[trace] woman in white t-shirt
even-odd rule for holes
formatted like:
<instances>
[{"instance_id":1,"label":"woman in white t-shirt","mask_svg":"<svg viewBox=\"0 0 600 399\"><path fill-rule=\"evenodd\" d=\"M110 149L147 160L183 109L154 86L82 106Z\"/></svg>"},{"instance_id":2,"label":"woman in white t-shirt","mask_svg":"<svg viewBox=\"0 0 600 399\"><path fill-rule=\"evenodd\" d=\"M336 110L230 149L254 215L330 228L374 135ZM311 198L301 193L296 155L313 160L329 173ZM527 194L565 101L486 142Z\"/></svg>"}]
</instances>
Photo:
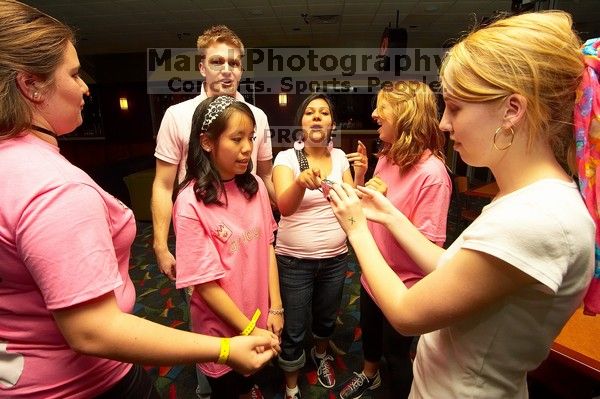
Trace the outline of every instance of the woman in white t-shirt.
<instances>
[{"instance_id":1,"label":"woman in white t-shirt","mask_svg":"<svg viewBox=\"0 0 600 399\"><path fill-rule=\"evenodd\" d=\"M564 170L566 148L574 146L572 126L576 93L584 71L579 39L572 29L572 18L561 10L520 15L498 20L469 34L449 51L442 65L441 77L446 107L440 126L454 142L454 147L468 165L490 168L499 186L498 195L447 250L438 247L417 231L403 214L392 206L386 198L372 190L360 188L358 194L349 186L335 186L330 195L335 213L354 247L364 275L378 304L392 325L402 334L423 334L419 342L410 398L524 398L528 396L526 375L544 360L555 337L581 302L591 277L594 259L594 224L569 173ZM386 264L367 228L366 218L386 226L411 257L428 274L408 290Z\"/></svg>"},{"instance_id":2,"label":"woman in white t-shirt","mask_svg":"<svg viewBox=\"0 0 600 399\"><path fill-rule=\"evenodd\" d=\"M329 189L325 181L353 183L348 159L353 160L357 182L363 182L366 169L366 150L362 147L349 159L341 149L333 148L334 110L330 100L325 94L313 94L304 100L298 110L297 121L302 130L302 137L295 143L293 148L280 152L274 162L273 178L278 208L282 215L279 225L275 250L277 257L282 300L285 311L285 320L282 338L282 352L279 358L279 364L284 371L286 382L286 397L293 399L300 396L297 385L298 371L305 365L304 341L309 311L312 315L312 332L315 344L311 351L311 357L317 368L318 380L326 389L335 386L335 377L332 356L327 354L327 346L335 326L336 313L339 307L347 266L347 254L346 235L339 225L323 192Z\"/></svg>"}]
</instances>

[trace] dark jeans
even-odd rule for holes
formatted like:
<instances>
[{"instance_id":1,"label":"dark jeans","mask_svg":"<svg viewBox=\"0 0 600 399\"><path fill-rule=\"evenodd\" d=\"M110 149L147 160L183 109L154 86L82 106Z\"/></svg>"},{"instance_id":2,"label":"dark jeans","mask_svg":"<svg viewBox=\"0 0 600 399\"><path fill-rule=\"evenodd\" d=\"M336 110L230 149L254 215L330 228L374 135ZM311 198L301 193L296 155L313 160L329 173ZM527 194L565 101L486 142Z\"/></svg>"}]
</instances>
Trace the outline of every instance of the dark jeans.
<instances>
[{"instance_id":1,"label":"dark jeans","mask_svg":"<svg viewBox=\"0 0 600 399\"><path fill-rule=\"evenodd\" d=\"M160 399L160 396L154 386L154 382L144 369L140 366L134 364L130 371L118 382L106 392L96 397L96 399Z\"/></svg>"},{"instance_id":2,"label":"dark jeans","mask_svg":"<svg viewBox=\"0 0 600 399\"><path fill-rule=\"evenodd\" d=\"M246 377L234 371L231 371L226 374L217 378L206 376L211 388L211 398L220 399L238 399L240 395L249 393L254 384L254 379L252 376Z\"/></svg>"},{"instance_id":3,"label":"dark jeans","mask_svg":"<svg viewBox=\"0 0 600 399\"><path fill-rule=\"evenodd\" d=\"M373 362L379 362L383 354L387 362L390 376L390 385L393 398L407 398L412 384L413 376L412 363L410 357L410 350L414 338L410 336L404 336L393 329L377 305L361 285L360 304L360 322L362 333L362 340L364 359Z\"/></svg>"},{"instance_id":4,"label":"dark jeans","mask_svg":"<svg viewBox=\"0 0 600 399\"><path fill-rule=\"evenodd\" d=\"M345 253L332 258L320 259L302 259L278 255L277 260L282 301L285 312L285 321L282 335L281 352L279 358L280 367L285 371L291 372L298 370L303 367L305 362L304 341L309 313L312 312L312 332L314 337L318 339L327 339L332 335L335 327L336 316L340 305L347 268L347 258L349 254Z\"/></svg>"}]
</instances>

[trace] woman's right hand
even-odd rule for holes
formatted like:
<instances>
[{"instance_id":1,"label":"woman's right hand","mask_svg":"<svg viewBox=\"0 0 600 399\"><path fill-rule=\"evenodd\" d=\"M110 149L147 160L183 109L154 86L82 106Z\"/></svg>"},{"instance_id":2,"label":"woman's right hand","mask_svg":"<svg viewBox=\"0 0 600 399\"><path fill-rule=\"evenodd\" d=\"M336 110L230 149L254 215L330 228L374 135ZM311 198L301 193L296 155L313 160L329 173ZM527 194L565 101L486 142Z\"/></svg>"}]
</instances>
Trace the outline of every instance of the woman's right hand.
<instances>
[{"instance_id":1,"label":"woman's right hand","mask_svg":"<svg viewBox=\"0 0 600 399\"><path fill-rule=\"evenodd\" d=\"M378 223L384 224L388 223L400 214L401 214L397 209L383 193L377 190L367 187L358 186L356 190L358 195L361 200L363 211L368 220Z\"/></svg>"},{"instance_id":2,"label":"woman's right hand","mask_svg":"<svg viewBox=\"0 0 600 399\"><path fill-rule=\"evenodd\" d=\"M321 185L321 181L320 170L317 168L308 168L300 173L297 177L295 181L299 186L305 189L313 190L315 189L319 189Z\"/></svg>"},{"instance_id":3,"label":"woman's right hand","mask_svg":"<svg viewBox=\"0 0 600 399\"><path fill-rule=\"evenodd\" d=\"M264 335L256 336L238 336L230 338L230 352L227 364L236 371L244 375L252 374L260 369L275 356L280 352L279 342L276 335L274 339Z\"/></svg>"}]
</instances>

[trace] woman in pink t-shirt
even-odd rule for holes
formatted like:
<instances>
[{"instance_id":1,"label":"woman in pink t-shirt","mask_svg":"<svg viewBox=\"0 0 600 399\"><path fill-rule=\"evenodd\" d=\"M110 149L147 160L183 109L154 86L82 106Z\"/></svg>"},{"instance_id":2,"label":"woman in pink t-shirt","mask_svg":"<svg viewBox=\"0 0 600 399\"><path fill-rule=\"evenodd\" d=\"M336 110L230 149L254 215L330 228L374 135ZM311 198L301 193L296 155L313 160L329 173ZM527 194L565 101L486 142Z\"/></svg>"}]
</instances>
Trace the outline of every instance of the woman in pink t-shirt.
<instances>
[{"instance_id":1,"label":"woman in pink t-shirt","mask_svg":"<svg viewBox=\"0 0 600 399\"><path fill-rule=\"evenodd\" d=\"M445 240L447 215L451 193L451 183L444 161L443 149L445 140L438 126L436 96L425 83L414 81L398 81L378 92L377 105L371 117L379 124L379 138L384 144L378 155L379 159L372 178L365 185L381 192L431 241L442 247ZM341 399L352 399L360 397L367 391L379 387L381 380L379 371L381 355L385 356L390 374L391 393L394 398L407 398L412 380L412 365L409 353L413 340L413 336L405 336L395 331L372 298L366 279L362 278L360 302L362 338L364 364L362 372L356 372L343 384L340 394ZM389 265L409 288L425 275L424 271L411 259L386 228L376 223L369 223L369 228L379 249Z\"/></svg>"},{"instance_id":2,"label":"woman in pink t-shirt","mask_svg":"<svg viewBox=\"0 0 600 399\"><path fill-rule=\"evenodd\" d=\"M170 328L132 315L136 290L128 274L131 243L135 236L135 222L131 210L101 188L84 172L67 161L59 152L57 137L67 134L82 123L81 111L88 88L79 75L79 65L72 29L32 7L13 1L1 1L0 6L0 156L0 170L4 171L0 184L0 397L21 398L159 398L153 382L141 366L129 363L166 365L219 360L246 374L257 370L274 355L264 348L278 348L277 340L267 337L215 338Z\"/></svg>"},{"instance_id":3,"label":"woman in pink t-shirt","mask_svg":"<svg viewBox=\"0 0 600 399\"><path fill-rule=\"evenodd\" d=\"M273 242L276 226L271 209L268 194L262 180L253 176L251 156L255 134L255 120L252 112L246 104L226 95L206 98L197 106L192 119L186 176L182 182L174 205L173 218L176 237L176 254L178 262L176 280L177 288L194 287L190 306L192 330L206 335L232 337L238 335L256 335L277 341L283 326L283 309L279 289L279 282ZM197 365L209 381L213 397L225 399L260 397L253 378L242 375L224 364L207 363Z\"/></svg>"}]
</instances>

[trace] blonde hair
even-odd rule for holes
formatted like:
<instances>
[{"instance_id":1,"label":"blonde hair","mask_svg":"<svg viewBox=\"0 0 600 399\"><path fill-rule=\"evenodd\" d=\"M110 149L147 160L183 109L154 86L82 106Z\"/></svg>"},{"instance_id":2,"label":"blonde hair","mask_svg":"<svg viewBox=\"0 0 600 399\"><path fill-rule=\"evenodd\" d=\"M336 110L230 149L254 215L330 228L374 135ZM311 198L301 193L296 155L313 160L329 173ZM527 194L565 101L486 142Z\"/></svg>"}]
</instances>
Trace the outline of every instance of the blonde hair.
<instances>
[{"instance_id":1,"label":"blonde hair","mask_svg":"<svg viewBox=\"0 0 600 399\"><path fill-rule=\"evenodd\" d=\"M378 155L387 157L395 164L399 166L401 174L420 161L424 151L428 149L437 157L444 161L444 150L445 138L439 127L437 104L435 94L426 84L418 81L397 81L384 87L379 92L377 98L377 112L382 119L391 118L387 121L393 124L395 132L395 138L393 143L386 143ZM382 107L382 100L386 101L391 107L385 112Z\"/></svg>"},{"instance_id":2,"label":"blonde hair","mask_svg":"<svg viewBox=\"0 0 600 399\"><path fill-rule=\"evenodd\" d=\"M440 73L444 86L458 99L469 102L481 102L501 100L514 93L522 95L527 101L526 125L528 129L528 149L542 134L551 146L558 161L566 165L566 154L574 144L572 129L576 90L581 81L583 70L583 58L579 51L582 42L572 29L572 20L569 14L561 11L547 11L519 15L498 20L467 35L450 50L443 61Z\"/></svg>"},{"instance_id":3,"label":"blonde hair","mask_svg":"<svg viewBox=\"0 0 600 399\"><path fill-rule=\"evenodd\" d=\"M197 40L197 48L203 62L207 48L216 43L224 43L238 49L243 57L244 53L244 46L240 38L231 29L224 25L217 25L209 28L200 35Z\"/></svg>"},{"instance_id":4,"label":"blonde hair","mask_svg":"<svg viewBox=\"0 0 600 399\"><path fill-rule=\"evenodd\" d=\"M76 44L73 32L69 27L50 16L34 8L17 1L3 0L0 4L0 72L0 139L10 138L20 133L31 125L32 114L29 102L22 94L17 84L17 74L21 72L28 73L41 79L44 87L52 86L54 73L63 60L65 50L69 42Z\"/></svg>"}]
</instances>

